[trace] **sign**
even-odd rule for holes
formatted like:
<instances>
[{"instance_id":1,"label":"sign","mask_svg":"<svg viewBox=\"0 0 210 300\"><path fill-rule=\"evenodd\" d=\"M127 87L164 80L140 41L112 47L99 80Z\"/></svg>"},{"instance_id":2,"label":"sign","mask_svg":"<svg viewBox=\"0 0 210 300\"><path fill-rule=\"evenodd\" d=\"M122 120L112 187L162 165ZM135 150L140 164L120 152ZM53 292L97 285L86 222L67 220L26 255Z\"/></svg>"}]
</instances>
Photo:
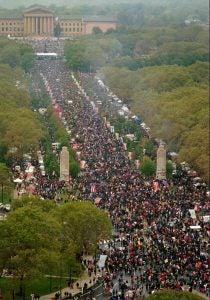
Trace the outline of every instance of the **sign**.
<instances>
[{"instance_id":1,"label":"sign","mask_svg":"<svg viewBox=\"0 0 210 300\"><path fill-rule=\"evenodd\" d=\"M99 268L104 268L107 257L107 255L100 255L99 262L98 260L97 264Z\"/></svg>"}]
</instances>

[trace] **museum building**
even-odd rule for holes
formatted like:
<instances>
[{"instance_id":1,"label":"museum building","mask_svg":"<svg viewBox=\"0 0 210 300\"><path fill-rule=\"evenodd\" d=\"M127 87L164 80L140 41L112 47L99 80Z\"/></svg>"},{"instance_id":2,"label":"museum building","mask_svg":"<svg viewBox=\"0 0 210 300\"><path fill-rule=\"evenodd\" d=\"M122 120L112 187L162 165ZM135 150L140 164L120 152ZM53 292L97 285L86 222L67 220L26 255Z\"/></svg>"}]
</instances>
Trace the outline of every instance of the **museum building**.
<instances>
[{"instance_id":1,"label":"museum building","mask_svg":"<svg viewBox=\"0 0 210 300\"><path fill-rule=\"evenodd\" d=\"M83 35L90 34L92 33L94 28L100 28L101 32L105 32L109 29L116 29L116 21L112 18L107 17L103 16L99 16L73 17L67 15L65 16L55 16L53 12L47 8L39 5L40 6L33 6L24 11L21 16L0 17L0 36L21 37L34 37L38 36L43 37L47 37L54 36L55 27L59 26L60 30L60 37L71 37Z\"/></svg>"}]
</instances>

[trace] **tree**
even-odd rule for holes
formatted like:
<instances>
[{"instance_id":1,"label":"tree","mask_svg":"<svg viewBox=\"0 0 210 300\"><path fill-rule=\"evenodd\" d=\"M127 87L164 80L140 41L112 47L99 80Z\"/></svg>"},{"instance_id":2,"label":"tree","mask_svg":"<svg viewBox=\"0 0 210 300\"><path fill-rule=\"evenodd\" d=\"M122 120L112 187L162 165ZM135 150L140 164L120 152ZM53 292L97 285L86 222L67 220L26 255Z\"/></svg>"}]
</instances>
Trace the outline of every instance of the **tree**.
<instances>
[{"instance_id":1,"label":"tree","mask_svg":"<svg viewBox=\"0 0 210 300\"><path fill-rule=\"evenodd\" d=\"M173 169L173 165L171 161L167 161L166 164L166 174L167 178L171 178L172 176Z\"/></svg>"},{"instance_id":2,"label":"tree","mask_svg":"<svg viewBox=\"0 0 210 300\"><path fill-rule=\"evenodd\" d=\"M87 201L79 201L75 202L70 202L62 205L56 213L56 217L58 220L60 219L63 225L63 233L65 237L64 242L63 240L65 246L64 249L75 249L75 254L79 255L84 252L86 253L93 254L97 246L97 242L101 239L106 239L110 237L111 233L111 224L109 219L106 213Z\"/></svg>"},{"instance_id":3,"label":"tree","mask_svg":"<svg viewBox=\"0 0 210 300\"><path fill-rule=\"evenodd\" d=\"M3 204L4 200L4 195L8 196L9 198L11 195L12 189L12 185L10 181L10 172L8 168L5 163L0 163L0 181L1 197L1 201Z\"/></svg>"},{"instance_id":4,"label":"tree","mask_svg":"<svg viewBox=\"0 0 210 300\"><path fill-rule=\"evenodd\" d=\"M20 65L22 69L26 72L29 72L33 66L35 60L35 56L34 53L26 52L28 53L26 53L23 55L21 57Z\"/></svg>"},{"instance_id":5,"label":"tree","mask_svg":"<svg viewBox=\"0 0 210 300\"><path fill-rule=\"evenodd\" d=\"M39 207L32 204L32 200L25 206L10 212L7 216L7 218L4 222L0 222L0 230L1 234L0 245L0 273L5 269L12 274L15 281L19 283L21 293L23 291L26 281L51 272L55 272L55 275L58 267L59 257L59 247L60 225L53 216Z\"/></svg>"},{"instance_id":6,"label":"tree","mask_svg":"<svg viewBox=\"0 0 210 300\"><path fill-rule=\"evenodd\" d=\"M57 176L59 176L59 164L57 159L55 155L51 151L51 149L49 150L48 151L44 157L44 162L47 173L50 177Z\"/></svg>"},{"instance_id":7,"label":"tree","mask_svg":"<svg viewBox=\"0 0 210 300\"><path fill-rule=\"evenodd\" d=\"M38 146L40 140L42 136L42 130L40 125L36 119L34 118L33 114L30 110L26 109L17 109L15 112L13 111L8 114L8 118L5 122L6 127L4 133L2 137L2 144L7 145L9 151L10 149L16 147L17 152L11 154L20 159L24 153L31 151L35 151ZM10 156L10 150L7 155Z\"/></svg>"},{"instance_id":8,"label":"tree","mask_svg":"<svg viewBox=\"0 0 210 300\"><path fill-rule=\"evenodd\" d=\"M101 29L99 28L101 27L93 27L92 32L94 34L99 34L103 33Z\"/></svg>"},{"instance_id":9,"label":"tree","mask_svg":"<svg viewBox=\"0 0 210 300\"><path fill-rule=\"evenodd\" d=\"M147 177L155 175L156 170L155 163L149 158L145 157L143 160L143 161L140 167L140 171L143 172L141 173Z\"/></svg>"},{"instance_id":10,"label":"tree","mask_svg":"<svg viewBox=\"0 0 210 300\"><path fill-rule=\"evenodd\" d=\"M60 23L56 24L56 26L54 28L54 36L58 38L60 37L62 30L59 24Z\"/></svg>"},{"instance_id":11,"label":"tree","mask_svg":"<svg viewBox=\"0 0 210 300\"><path fill-rule=\"evenodd\" d=\"M69 164L70 170L70 174L72 178L76 178L78 175L80 171L80 167L78 162L76 161L70 161L70 166Z\"/></svg>"}]
</instances>

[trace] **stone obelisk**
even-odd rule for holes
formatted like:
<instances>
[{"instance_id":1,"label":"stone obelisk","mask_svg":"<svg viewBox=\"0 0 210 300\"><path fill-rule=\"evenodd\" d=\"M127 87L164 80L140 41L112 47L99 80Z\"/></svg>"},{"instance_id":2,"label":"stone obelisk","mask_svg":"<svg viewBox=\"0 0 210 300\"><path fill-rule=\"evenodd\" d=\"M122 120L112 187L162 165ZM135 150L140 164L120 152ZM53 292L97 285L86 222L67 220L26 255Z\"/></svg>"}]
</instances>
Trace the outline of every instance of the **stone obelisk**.
<instances>
[{"instance_id":1,"label":"stone obelisk","mask_svg":"<svg viewBox=\"0 0 210 300\"><path fill-rule=\"evenodd\" d=\"M68 147L62 147L62 150L60 154L60 181L68 181L69 179L69 152L67 148Z\"/></svg>"},{"instance_id":2,"label":"stone obelisk","mask_svg":"<svg viewBox=\"0 0 210 300\"><path fill-rule=\"evenodd\" d=\"M156 174L156 178L160 180L165 179L166 179L166 151L164 145L165 144L160 144L158 149L157 152L157 165Z\"/></svg>"}]
</instances>

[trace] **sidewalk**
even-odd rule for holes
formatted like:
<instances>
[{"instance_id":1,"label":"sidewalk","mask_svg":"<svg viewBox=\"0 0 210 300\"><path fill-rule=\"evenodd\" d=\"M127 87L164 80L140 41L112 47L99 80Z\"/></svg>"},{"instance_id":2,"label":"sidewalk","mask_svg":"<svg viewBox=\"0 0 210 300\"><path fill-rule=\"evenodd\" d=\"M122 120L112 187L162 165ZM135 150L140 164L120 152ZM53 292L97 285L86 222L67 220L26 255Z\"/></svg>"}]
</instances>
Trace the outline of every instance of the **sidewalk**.
<instances>
[{"instance_id":1,"label":"sidewalk","mask_svg":"<svg viewBox=\"0 0 210 300\"><path fill-rule=\"evenodd\" d=\"M82 287L83 288L85 283L86 283L88 288L89 288L94 285L93 279L96 277L94 273L91 274L91 278L88 274L88 272L89 271L85 270L83 276L75 282L74 281L73 288L67 287L62 289L61 292L62 297L64 297L66 292L71 293L72 296L74 296L82 291ZM50 294L46 295L40 297L40 300L52 300L56 299L55 296L55 294L60 292L59 290ZM84 258L87 260L91 260L94 258L91 256L85 256ZM79 287L78 289L76 285L78 283L79 283Z\"/></svg>"}]
</instances>

